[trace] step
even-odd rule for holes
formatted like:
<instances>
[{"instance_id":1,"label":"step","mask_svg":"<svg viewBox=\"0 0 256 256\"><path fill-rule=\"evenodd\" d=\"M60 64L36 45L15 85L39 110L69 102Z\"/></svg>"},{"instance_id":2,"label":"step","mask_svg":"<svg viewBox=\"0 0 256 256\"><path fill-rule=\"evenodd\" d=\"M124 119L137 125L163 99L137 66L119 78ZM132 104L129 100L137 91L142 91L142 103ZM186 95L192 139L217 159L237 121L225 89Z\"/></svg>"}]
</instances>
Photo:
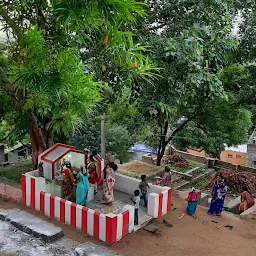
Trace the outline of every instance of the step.
<instances>
[{"instance_id":1,"label":"step","mask_svg":"<svg viewBox=\"0 0 256 256\"><path fill-rule=\"evenodd\" d=\"M14 209L6 210L0 209L0 220L8 221L14 226L25 233L32 234L34 237L39 238L46 242L52 242L57 240L64 236L63 232L61 228L57 227L52 224L42 220L26 212L22 211L18 209Z\"/></svg>"}]
</instances>

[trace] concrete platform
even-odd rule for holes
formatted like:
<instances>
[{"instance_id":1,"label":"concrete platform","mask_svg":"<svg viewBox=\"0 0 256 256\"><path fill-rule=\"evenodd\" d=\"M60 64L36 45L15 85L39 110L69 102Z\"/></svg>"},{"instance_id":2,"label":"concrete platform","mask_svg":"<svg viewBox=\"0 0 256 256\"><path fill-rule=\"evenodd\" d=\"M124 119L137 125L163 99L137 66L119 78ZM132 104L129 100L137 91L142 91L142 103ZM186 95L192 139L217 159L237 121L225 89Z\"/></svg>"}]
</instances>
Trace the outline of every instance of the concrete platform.
<instances>
[{"instance_id":1,"label":"concrete platform","mask_svg":"<svg viewBox=\"0 0 256 256\"><path fill-rule=\"evenodd\" d=\"M31 234L35 237L37 238L41 238L43 241L48 242L52 242L57 240L64 236L62 229L53 225L34 216L18 209L4 210L0 209L0 219L6 221L10 222L13 226L26 233Z\"/></svg>"},{"instance_id":2,"label":"concrete platform","mask_svg":"<svg viewBox=\"0 0 256 256\"><path fill-rule=\"evenodd\" d=\"M130 205L134 206L130 198L132 196L115 190L114 193L114 201L111 206L101 204L101 195L102 195L101 191L95 196L94 200L88 203L87 207L91 209L96 210L102 213L107 214L109 213L118 214L124 211L124 206L126 205ZM147 215L147 209L144 205L144 203L143 199L141 199L139 211L139 225L134 227L134 231L136 231L141 228L145 226L153 217Z\"/></svg>"}]
</instances>

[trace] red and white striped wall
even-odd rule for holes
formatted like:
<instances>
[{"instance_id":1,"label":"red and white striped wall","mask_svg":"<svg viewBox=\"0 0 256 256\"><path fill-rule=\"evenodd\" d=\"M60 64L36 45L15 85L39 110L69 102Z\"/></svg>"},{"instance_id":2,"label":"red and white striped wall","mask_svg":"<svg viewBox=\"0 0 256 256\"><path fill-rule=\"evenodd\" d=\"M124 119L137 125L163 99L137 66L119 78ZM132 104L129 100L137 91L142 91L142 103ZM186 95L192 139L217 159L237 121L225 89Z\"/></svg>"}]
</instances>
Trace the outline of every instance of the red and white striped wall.
<instances>
[{"instance_id":1,"label":"red and white striped wall","mask_svg":"<svg viewBox=\"0 0 256 256\"><path fill-rule=\"evenodd\" d=\"M171 188L167 187L164 187L162 192L158 193L150 193L148 197L148 215L152 216L155 218L161 217L162 216L168 213L171 209L171 192L172 192Z\"/></svg>"},{"instance_id":2,"label":"red and white striped wall","mask_svg":"<svg viewBox=\"0 0 256 256\"><path fill-rule=\"evenodd\" d=\"M123 237L134 230L134 207L127 205L125 211L120 214L116 215L112 214L104 214L99 212L68 201L47 193L41 191L40 196L40 211L49 217L58 219L58 220L71 226L72 227L87 233L92 236L105 242L111 244L119 240Z\"/></svg>"},{"instance_id":3,"label":"red and white striped wall","mask_svg":"<svg viewBox=\"0 0 256 256\"><path fill-rule=\"evenodd\" d=\"M22 175L21 180L22 178L22 201L24 205L29 206L34 209L40 210L40 193L41 191L45 191L45 179L41 177L37 177L33 176L31 176L39 171L37 169L36 171L30 172Z\"/></svg>"}]
</instances>

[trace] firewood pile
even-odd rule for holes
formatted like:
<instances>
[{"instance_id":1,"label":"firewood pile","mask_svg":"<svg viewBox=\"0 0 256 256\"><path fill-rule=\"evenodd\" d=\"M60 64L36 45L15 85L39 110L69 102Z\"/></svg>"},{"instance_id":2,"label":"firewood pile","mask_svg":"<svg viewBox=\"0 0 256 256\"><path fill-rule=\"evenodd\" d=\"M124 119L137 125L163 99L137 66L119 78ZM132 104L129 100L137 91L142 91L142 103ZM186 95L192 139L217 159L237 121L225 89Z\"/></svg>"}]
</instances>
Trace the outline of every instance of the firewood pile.
<instances>
[{"instance_id":1,"label":"firewood pile","mask_svg":"<svg viewBox=\"0 0 256 256\"><path fill-rule=\"evenodd\" d=\"M208 183L208 187L212 188L213 186L216 175L220 174L224 177L225 181L227 184L231 193L239 193L243 192L244 188L247 188L250 193L255 197L256 197L256 174L251 173L247 172L242 172L236 171L229 169L219 169L211 178Z\"/></svg>"},{"instance_id":2,"label":"firewood pile","mask_svg":"<svg viewBox=\"0 0 256 256\"><path fill-rule=\"evenodd\" d=\"M184 157L177 155L171 155L169 156L164 159L164 163L167 164L168 164L174 167L180 168L184 168L188 167L189 163Z\"/></svg>"}]
</instances>

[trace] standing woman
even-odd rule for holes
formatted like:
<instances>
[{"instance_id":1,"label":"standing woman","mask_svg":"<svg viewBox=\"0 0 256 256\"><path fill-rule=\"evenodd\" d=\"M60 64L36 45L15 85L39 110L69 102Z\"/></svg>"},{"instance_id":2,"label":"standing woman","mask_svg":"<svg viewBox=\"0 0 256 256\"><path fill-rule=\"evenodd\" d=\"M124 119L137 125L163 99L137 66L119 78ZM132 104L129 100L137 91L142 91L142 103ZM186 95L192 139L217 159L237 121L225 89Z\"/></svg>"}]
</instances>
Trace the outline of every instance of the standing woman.
<instances>
[{"instance_id":1,"label":"standing woman","mask_svg":"<svg viewBox=\"0 0 256 256\"><path fill-rule=\"evenodd\" d=\"M87 202L87 198L89 189L89 183L87 174L82 174L82 171L79 171L77 175L77 180L78 180L77 184L76 195L76 203L83 206L86 206Z\"/></svg>"},{"instance_id":2,"label":"standing woman","mask_svg":"<svg viewBox=\"0 0 256 256\"><path fill-rule=\"evenodd\" d=\"M96 196L97 192L97 171L98 165L93 156L94 155L90 155L89 160L90 158L90 162L88 166L88 172L90 176L89 181L90 183L94 185L94 193Z\"/></svg>"},{"instance_id":3,"label":"standing woman","mask_svg":"<svg viewBox=\"0 0 256 256\"><path fill-rule=\"evenodd\" d=\"M63 189L64 199L69 200L71 199L72 195L73 185L74 179L73 174L71 170L67 168L68 167L64 165L63 170L62 169L61 173L65 178L63 182Z\"/></svg>"},{"instance_id":4,"label":"standing woman","mask_svg":"<svg viewBox=\"0 0 256 256\"><path fill-rule=\"evenodd\" d=\"M220 216L222 212L224 206L224 202L227 191L227 186L223 179L223 177L219 174L218 173L214 182L214 185L212 193L212 198L210 206L208 212L208 214L213 215Z\"/></svg>"},{"instance_id":5,"label":"standing woman","mask_svg":"<svg viewBox=\"0 0 256 256\"><path fill-rule=\"evenodd\" d=\"M115 172L117 169L117 165L114 163L110 163L109 165L105 167L104 172L103 190L102 203L105 204L111 205L114 200L113 192L114 188L115 178Z\"/></svg>"}]
</instances>

